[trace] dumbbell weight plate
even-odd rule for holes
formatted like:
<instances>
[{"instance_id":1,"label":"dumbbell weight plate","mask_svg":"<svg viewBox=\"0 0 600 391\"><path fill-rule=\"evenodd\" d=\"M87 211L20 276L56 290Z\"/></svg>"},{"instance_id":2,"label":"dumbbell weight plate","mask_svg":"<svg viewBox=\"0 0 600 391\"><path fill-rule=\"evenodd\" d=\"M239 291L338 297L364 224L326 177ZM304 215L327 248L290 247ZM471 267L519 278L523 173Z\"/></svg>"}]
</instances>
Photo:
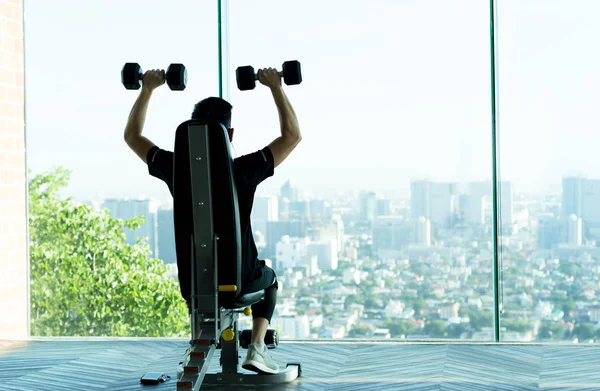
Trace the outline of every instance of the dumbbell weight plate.
<instances>
[{"instance_id":1,"label":"dumbbell weight plate","mask_svg":"<svg viewBox=\"0 0 600 391\"><path fill-rule=\"evenodd\" d=\"M141 86L141 79L142 71L141 66L137 63L126 63L123 68L121 74L121 80L126 89L131 90L138 90Z\"/></svg>"},{"instance_id":2,"label":"dumbbell weight plate","mask_svg":"<svg viewBox=\"0 0 600 391\"><path fill-rule=\"evenodd\" d=\"M252 330L243 330L239 332L239 342L241 347L245 349L247 349L251 341Z\"/></svg>"},{"instance_id":3,"label":"dumbbell weight plate","mask_svg":"<svg viewBox=\"0 0 600 391\"><path fill-rule=\"evenodd\" d=\"M301 66L299 61L294 60L292 61L288 61L284 62L282 67L283 71L283 75L284 81L286 85L296 85L301 83L302 81Z\"/></svg>"},{"instance_id":4,"label":"dumbbell weight plate","mask_svg":"<svg viewBox=\"0 0 600 391\"><path fill-rule=\"evenodd\" d=\"M181 91L185 89L187 84L187 72L186 67L182 64L170 64L167 70L165 77L167 84L171 90Z\"/></svg>"},{"instance_id":5,"label":"dumbbell weight plate","mask_svg":"<svg viewBox=\"0 0 600 391\"><path fill-rule=\"evenodd\" d=\"M278 334L276 330L272 329L268 329L266 334L265 337L265 345L266 345L268 349L274 349L278 346L279 342Z\"/></svg>"},{"instance_id":6,"label":"dumbbell weight plate","mask_svg":"<svg viewBox=\"0 0 600 391\"><path fill-rule=\"evenodd\" d=\"M256 86L256 75L252 66L241 66L236 69L236 80L238 88L243 91L248 90L253 90Z\"/></svg>"}]
</instances>

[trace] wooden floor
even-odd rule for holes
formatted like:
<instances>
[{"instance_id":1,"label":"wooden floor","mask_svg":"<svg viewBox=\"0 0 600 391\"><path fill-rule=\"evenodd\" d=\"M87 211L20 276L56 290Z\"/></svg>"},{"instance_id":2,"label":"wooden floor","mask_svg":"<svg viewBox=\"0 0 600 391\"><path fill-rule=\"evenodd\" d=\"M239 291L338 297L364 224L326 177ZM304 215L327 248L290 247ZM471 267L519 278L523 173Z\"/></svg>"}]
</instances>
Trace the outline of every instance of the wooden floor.
<instances>
[{"instance_id":1,"label":"wooden floor","mask_svg":"<svg viewBox=\"0 0 600 391\"><path fill-rule=\"evenodd\" d=\"M303 376L294 382L283 386L273 386L218 389L295 390L378 390L570 390L600 390L600 346L586 345L494 345L472 344L434 344L321 342L317 343L283 343L271 352L275 360L283 367L289 360L302 362ZM32 341L25 343L12 343L0 341L0 390L40 391L99 390L123 391L128 390L175 390L175 379L156 386L142 386L138 379L147 371L160 371L175 377L175 370L187 346L183 340L115 340L97 341L81 340L77 341ZM211 364L214 372L218 367L218 354ZM217 389L213 386L201 389Z\"/></svg>"}]
</instances>

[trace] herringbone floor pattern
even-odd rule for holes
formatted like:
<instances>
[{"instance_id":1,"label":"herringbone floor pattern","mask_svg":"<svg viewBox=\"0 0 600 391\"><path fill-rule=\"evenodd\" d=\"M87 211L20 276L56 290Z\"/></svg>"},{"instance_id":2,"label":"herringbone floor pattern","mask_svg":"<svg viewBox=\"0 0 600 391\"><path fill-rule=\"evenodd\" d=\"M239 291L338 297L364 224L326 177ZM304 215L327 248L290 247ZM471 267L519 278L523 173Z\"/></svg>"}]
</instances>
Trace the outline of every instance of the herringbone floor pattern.
<instances>
[{"instance_id":1,"label":"herringbone floor pattern","mask_svg":"<svg viewBox=\"0 0 600 391\"><path fill-rule=\"evenodd\" d=\"M450 344L360 343L341 342L294 343L282 342L277 350L270 351L282 367L289 361L302 362L303 376L294 382L286 385L242 388L205 387L201 389L288 390L326 391L415 390L422 391L521 390L600 390L600 347L592 346ZM187 345L185 341L177 340L120 340L97 341L82 340L78 341L37 341L15 344L0 343L0 391L52 391L109 390L113 391L146 390L175 390L175 371ZM139 382L140 376L149 371L164 372L174 378L157 386L142 386ZM211 363L211 371L218 371L218 353Z\"/></svg>"}]
</instances>

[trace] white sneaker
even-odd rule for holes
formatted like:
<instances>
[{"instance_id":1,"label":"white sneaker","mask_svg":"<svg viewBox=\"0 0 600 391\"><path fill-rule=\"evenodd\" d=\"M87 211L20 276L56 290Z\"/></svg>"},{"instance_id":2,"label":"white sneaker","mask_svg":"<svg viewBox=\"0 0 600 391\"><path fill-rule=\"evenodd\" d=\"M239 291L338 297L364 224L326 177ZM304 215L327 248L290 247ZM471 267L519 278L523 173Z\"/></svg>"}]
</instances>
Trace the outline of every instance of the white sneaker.
<instances>
[{"instance_id":1,"label":"white sneaker","mask_svg":"<svg viewBox=\"0 0 600 391\"><path fill-rule=\"evenodd\" d=\"M243 368L250 371L267 373L272 374L277 374L279 370L279 366L272 361L272 359L268 353L268 350L264 344L259 345L251 344L248 346L248 350L246 360L243 362L242 367Z\"/></svg>"}]
</instances>

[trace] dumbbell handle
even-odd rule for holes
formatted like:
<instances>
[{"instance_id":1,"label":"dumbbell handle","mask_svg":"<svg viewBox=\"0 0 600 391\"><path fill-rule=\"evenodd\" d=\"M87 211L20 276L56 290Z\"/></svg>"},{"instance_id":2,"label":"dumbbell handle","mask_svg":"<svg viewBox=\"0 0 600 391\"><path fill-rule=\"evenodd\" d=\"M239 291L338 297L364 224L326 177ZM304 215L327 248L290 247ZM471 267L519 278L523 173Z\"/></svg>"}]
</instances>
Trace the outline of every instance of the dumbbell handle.
<instances>
[{"instance_id":1,"label":"dumbbell handle","mask_svg":"<svg viewBox=\"0 0 600 391\"><path fill-rule=\"evenodd\" d=\"M255 73L254 78L255 76L255 80L259 80L258 73L259 72ZM283 77L283 73L282 71L278 71L279 76L282 77Z\"/></svg>"},{"instance_id":2,"label":"dumbbell handle","mask_svg":"<svg viewBox=\"0 0 600 391\"><path fill-rule=\"evenodd\" d=\"M144 72L140 72L138 75L139 80L143 80ZM163 79L164 80L166 80L166 71Z\"/></svg>"}]
</instances>

